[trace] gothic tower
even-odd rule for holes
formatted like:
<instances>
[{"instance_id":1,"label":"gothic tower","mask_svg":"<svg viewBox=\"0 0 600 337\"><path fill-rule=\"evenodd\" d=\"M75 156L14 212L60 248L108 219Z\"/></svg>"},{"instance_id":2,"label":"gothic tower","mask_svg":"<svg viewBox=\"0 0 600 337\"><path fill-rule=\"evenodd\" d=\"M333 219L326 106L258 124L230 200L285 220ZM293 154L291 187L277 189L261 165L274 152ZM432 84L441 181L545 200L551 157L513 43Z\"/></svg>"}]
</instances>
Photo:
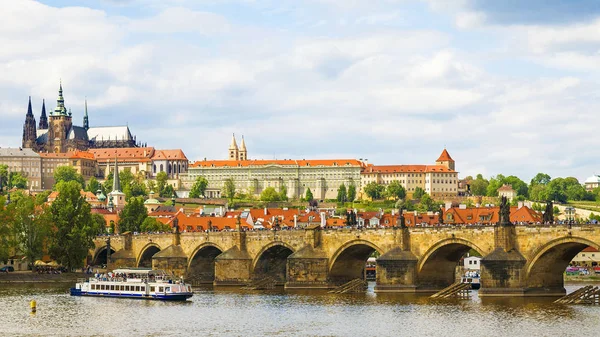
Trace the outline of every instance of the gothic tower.
<instances>
[{"instance_id":1,"label":"gothic tower","mask_svg":"<svg viewBox=\"0 0 600 337\"><path fill-rule=\"evenodd\" d=\"M23 128L22 148L35 148L36 146L37 131L36 130L36 121L34 116L32 112L31 97L29 97L28 110L26 115L26 119Z\"/></svg>"},{"instance_id":2,"label":"gothic tower","mask_svg":"<svg viewBox=\"0 0 600 337\"><path fill-rule=\"evenodd\" d=\"M45 100L43 100L43 102L40 119L39 121L39 125L38 129L41 130L48 129L48 121L46 113L45 102Z\"/></svg>"},{"instance_id":3,"label":"gothic tower","mask_svg":"<svg viewBox=\"0 0 600 337\"><path fill-rule=\"evenodd\" d=\"M67 112L64 103L63 91L61 82L59 89L59 95L57 101L57 106L50 115L48 134L48 146L47 151L57 153L62 153L66 152L67 139L68 133L72 126L72 119L71 114Z\"/></svg>"},{"instance_id":4,"label":"gothic tower","mask_svg":"<svg viewBox=\"0 0 600 337\"><path fill-rule=\"evenodd\" d=\"M242 138L239 151L239 160L247 160L247 151L244 137L242 134Z\"/></svg>"},{"instance_id":5,"label":"gothic tower","mask_svg":"<svg viewBox=\"0 0 600 337\"><path fill-rule=\"evenodd\" d=\"M239 151L235 138L235 134L233 134L231 143L229 149L229 160L239 160Z\"/></svg>"},{"instance_id":6,"label":"gothic tower","mask_svg":"<svg viewBox=\"0 0 600 337\"><path fill-rule=\"evenodd\" d=\"M89 129L89 122L88 113L87 102L87 98L85 101L85 110L83 122L83 126L86 131Z\"/></svg>"},{"instance_id":7,"label":"gothic tower","mask_svg":"<svg viewBox=\"0 0 600 337\"><path fill-rule=\"evenodd\" d=\"M444 149L440 156L436 161L436 165L442 165L453 171L455 170L455 162L451 157L446 149L444 147Z\"/></svg>"}]
</instances>

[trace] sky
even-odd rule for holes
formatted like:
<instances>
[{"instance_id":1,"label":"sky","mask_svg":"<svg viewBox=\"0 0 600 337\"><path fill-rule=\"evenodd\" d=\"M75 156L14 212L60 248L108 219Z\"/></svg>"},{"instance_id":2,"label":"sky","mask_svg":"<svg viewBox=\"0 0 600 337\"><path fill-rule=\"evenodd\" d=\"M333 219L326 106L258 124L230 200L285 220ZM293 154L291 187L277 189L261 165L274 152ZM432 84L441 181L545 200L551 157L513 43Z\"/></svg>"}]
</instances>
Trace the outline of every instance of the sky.
<instances>
[{"instance_id":1,"label":"sky","mask_svg":"<svg viewBox=\"0 0 600 337\"><path fill-rule=\"evenodd\" d=\"M62 79L66 107L72 109L75 125L82 125L84 102L87 97L90 126L127 125L140 141L159 149L181 148L190 160L225 159L232 134L245 137L249 159L291 159L360 158L374 164L433 164L445 146L454 159L460 177L481 173L487 177L499 174L519 176L527 182L539 171L558 177L574 176L581 180L600 172L597 129L600 124L600 0L303 0L42 0L20 0L3 3L0 40L0 147L20 147L28 96L32 97L34 112L38 121L43 98L49 110L56 106L57 89Z\"/></svg>"}]
</instances>

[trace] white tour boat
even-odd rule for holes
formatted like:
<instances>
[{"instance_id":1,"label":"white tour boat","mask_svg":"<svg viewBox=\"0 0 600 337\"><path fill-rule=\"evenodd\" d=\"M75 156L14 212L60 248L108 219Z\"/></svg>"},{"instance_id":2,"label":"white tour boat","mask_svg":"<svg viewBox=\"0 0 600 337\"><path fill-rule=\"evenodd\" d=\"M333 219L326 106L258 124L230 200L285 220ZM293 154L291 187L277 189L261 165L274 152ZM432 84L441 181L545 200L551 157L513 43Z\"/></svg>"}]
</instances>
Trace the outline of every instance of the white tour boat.
<instances>
[{"instance_id":1,"label":"white tour boat","mask_svg":"<svg viewBox=\"0 0 600 337\"><path fill-rule=\"evenodd\" d=\"M183 301L193 296L192 289L190 285L184 283L183 279L178 281L171 278L162 270L157 270L137 268L131 269L117 269L110 273L104 274L97 274L87 280L83 279L78 280L74 288L70 290L72 296L86 296L109 297L167 300L179 300Z\"/></svg>"},{"instance_id":2,"label":"white tour boat","mask_svg":"<svg viewBox=\"0 0 600 337\"><path fill-rule=\"evenodd\" d=\"M480 289L481 284L480 283L480 276L479 272L475 271L467 271L463 277L461 279L461 283L467 283L471 284L471 289L475 290Z\"/></svg>"}]
</instances>

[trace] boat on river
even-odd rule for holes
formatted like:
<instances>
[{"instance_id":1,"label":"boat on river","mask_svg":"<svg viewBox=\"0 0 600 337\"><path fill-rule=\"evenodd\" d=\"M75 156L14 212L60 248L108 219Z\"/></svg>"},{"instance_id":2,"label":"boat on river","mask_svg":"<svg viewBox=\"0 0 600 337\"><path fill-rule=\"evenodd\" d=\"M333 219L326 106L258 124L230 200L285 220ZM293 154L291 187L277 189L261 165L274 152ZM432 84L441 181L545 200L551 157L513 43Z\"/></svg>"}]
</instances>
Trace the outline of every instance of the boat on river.
<instances>
[{"instance_id":1,"label":"boat on river","mask_svg":"<svg viewBox=\"0 0 600 337\"><path fill-rule=\"evenodd\" d=\"M480 289L481 284L480 283L480 276L479 272L475 271L467 271L461 279L461 283L468 283L471 285L471 289L475 290Z\"/></svg>"},{"instance_id":2,"label":"boat on river","mask_svg":"<svg viewBox=\"0 0 600 337\"><path fill-rule=\"evenodd\" d=\"M86 296L105 297L128 298L162 300L184 301L193 296L191 285L186 284L183 280L175 280L162 270L157 270L138 268L131 269L117 269L110 273L102 274L96 274L88 279L79 279L75 285L70 291L72 296Z\"/></svg>"}]
</instances>

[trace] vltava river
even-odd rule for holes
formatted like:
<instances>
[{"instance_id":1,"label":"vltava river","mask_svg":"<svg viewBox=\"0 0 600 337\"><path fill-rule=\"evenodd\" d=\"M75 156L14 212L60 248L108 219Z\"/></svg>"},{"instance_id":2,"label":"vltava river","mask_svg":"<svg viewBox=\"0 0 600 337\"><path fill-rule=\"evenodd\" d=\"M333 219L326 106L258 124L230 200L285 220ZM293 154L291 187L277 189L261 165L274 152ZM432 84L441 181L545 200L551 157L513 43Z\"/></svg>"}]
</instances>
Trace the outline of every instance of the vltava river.
<instances>
[{"instance_id":1,"label":"vltava river","mask_svg":"<svg viewBox=\"0 0 600 337\"><path fill-rule=\"evenodd\" d=\"M537 298L519 299L474 299L461 301L431 300L425 296L374 294L372 283L367 293L339 295L316 292L253 291L198 289L193 298L186 303L176 303L123 299L73 297L67 294L68 286L46 285L14 285L0 284L0 336L248 336L511 336L600 336L600 307L554 305L551 299ZM30 315L29 302L32 298L38 302L38 312ZM568 286L569 292L580 286Z\"/></svg>"}]
</instances>

